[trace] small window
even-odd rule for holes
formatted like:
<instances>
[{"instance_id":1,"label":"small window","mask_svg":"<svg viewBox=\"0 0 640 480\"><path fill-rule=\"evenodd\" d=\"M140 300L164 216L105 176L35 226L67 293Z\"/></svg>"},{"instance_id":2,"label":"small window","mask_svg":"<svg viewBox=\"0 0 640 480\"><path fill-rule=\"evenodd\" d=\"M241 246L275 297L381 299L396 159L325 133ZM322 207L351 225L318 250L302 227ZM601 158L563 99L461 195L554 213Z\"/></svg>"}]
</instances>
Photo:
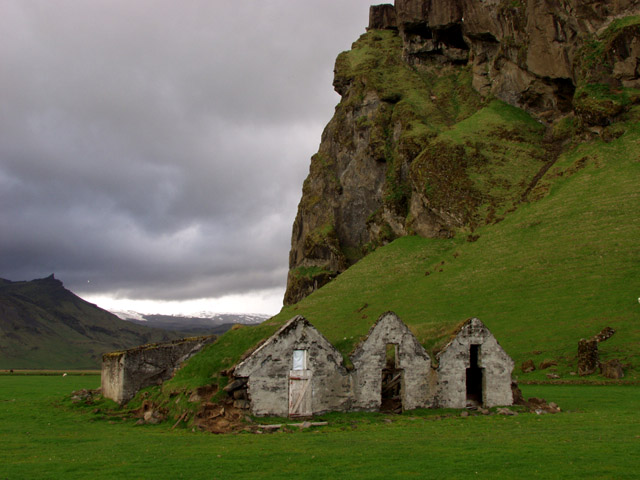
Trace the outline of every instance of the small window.
<instances>
[{"instance_id":1,"label":"small window","mask_svg":"<svg viewBox=\"0 0 640 480\"><path fill-rule=\"evenodd\" d=\"M307 350L294 350L293 355L293 370L307 370Z\"/></svg>"},{"instance_id":2,"label":"small window","mask_svg":"<svg viewBox=\"0 0 640 480\"><path fill-rule=\"evenodd\" d=\"M397 350L398 344L386 344L386 353L385 358L386 360L385 364L387 368L391 368L393 369L397 368Z\"/></svg>"}]
</instances>

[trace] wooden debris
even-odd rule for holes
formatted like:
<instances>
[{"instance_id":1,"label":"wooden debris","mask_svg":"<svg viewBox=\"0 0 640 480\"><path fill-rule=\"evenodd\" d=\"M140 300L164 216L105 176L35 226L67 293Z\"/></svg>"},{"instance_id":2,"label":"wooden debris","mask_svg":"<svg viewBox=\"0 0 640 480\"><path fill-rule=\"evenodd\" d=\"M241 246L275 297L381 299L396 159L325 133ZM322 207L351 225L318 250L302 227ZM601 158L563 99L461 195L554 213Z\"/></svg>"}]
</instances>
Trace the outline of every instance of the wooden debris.
<instances>
[{"instance_id":1,"label":"wooden debris","mask_svg":"<svg viewBox=\"0 0 640 480\"><path fill-rule=\"evenodd\" d=\"M178 419L172 427L171 429L173 430L174 429L187 417L188 411L185 411Z\"/></svg>"}]
</instances>

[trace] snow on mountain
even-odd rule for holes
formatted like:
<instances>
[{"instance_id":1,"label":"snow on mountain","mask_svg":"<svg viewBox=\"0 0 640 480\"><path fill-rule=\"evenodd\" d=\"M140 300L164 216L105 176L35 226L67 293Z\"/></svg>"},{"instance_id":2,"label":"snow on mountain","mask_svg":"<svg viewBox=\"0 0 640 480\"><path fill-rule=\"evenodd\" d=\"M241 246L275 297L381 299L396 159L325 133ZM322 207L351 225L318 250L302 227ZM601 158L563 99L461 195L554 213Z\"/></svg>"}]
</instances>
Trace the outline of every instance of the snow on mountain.
<instances>
[{"instance_id":1,"label":"snow on mountain","mask_svg":"<svg viewBox=\"0 0 640 480\"><path fill-rule=\"evenodd\" d=\"M117 316L123 320L130 320L128 321L134 320L143 322L146 321L143 314L130 310L123 311L121 310L108 310L113 314Z\"/></svg>"},{"instance_id":2,"label":"snow on mountain","mask_svg":"<svg viewBox=\"0 0 640 480\"><path fill-rule=\"evenodd\" d=\"M148 326L172 330L180 330L189 331L193 330L204 331L215 330L219 333L221 325L227 327L221 331L230 328L233 324L254 325L259 324L272 316L265 314L222 313L203 311L193 313L175 314L170 315L160 314L149 314L141 313L130 310L111 310L111 312L123 320L135 323L143 323Z\"/></svg>"}]
</instances>

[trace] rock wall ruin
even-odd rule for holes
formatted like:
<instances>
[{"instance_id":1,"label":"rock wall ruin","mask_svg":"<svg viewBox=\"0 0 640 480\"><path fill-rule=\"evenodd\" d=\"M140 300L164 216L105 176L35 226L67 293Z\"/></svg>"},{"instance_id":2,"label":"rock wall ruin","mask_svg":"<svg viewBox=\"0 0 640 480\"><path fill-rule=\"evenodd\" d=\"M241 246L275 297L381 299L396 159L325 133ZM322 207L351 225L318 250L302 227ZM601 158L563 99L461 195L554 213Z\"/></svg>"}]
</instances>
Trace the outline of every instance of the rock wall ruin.
<instances>
[{"instance_id":1,"label":"rock wall ruin","mask_svg":"<svg viewBox=\"0 0 640 480\"><path fill-rule=\"evenodd\" d=\"M248 395L251 401L251 410L254 415L267 415L286 416L290 414L292 409L300 416L322 413L328 411L344 411L350 409L352 401L351 390L351 379L344 365L342 356L328 340L303 317L297 315L279 329L276 333L235 368L234 377L248 377ZM297 395L291 389L301 387Z\"/></svg>"},{"instance_id":2,"label":"rock wall ruin","mask_svg":"<svg viewBox=\"0 0 640 480\"><path fill-rule=\"evenodd\" d=\"M395 373L400 381L400 399L402 408L407 410L429 406L431 394L434 390L435 378L431 371L431 361L429 355L404 323L392 311L382 315L372 327L366 339L357 349L352 357L354 385L355 408L363 410L380 410L382 399L381 395L383 379L382 371L387 368ZM392 358L387 358L387 346L393 347Z\"/></svg>"},{"instance_id":3,"label":"rock wall ruin","mask_svg":"<svg viewBox=\"0 0 640 480\"><path fill-rule=\"evenodd\" d=\"M102 395L115 401L120 404L124 404L133 398L140 389L161 383L171 378L174 372L180 365L198 352L206 345L214 341L217 336L202 336L177 340L169 343L145 345L124 351L107 353L103 355L101 378Z\"/></svg>"}]
</instances>

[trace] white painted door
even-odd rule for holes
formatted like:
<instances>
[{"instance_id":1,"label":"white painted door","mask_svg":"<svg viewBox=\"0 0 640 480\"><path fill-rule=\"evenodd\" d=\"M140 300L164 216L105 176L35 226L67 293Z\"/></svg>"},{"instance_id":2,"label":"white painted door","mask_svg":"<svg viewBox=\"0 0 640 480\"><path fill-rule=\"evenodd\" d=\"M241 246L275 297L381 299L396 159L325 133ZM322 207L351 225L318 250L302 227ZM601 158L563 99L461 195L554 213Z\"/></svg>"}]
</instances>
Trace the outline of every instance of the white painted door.
<instances>
[{"instance_id":1,"label":"white painted door","mask_svg":"<svg viewBox=\"0 0 640 480\"><path fill-rule=\"evenodd\" d=\"M300 416L312 416L312 405L311 376L311 372L307 370L291 370L289 380L289 416L293 417Z\"/></svg>"}]
</instances>

